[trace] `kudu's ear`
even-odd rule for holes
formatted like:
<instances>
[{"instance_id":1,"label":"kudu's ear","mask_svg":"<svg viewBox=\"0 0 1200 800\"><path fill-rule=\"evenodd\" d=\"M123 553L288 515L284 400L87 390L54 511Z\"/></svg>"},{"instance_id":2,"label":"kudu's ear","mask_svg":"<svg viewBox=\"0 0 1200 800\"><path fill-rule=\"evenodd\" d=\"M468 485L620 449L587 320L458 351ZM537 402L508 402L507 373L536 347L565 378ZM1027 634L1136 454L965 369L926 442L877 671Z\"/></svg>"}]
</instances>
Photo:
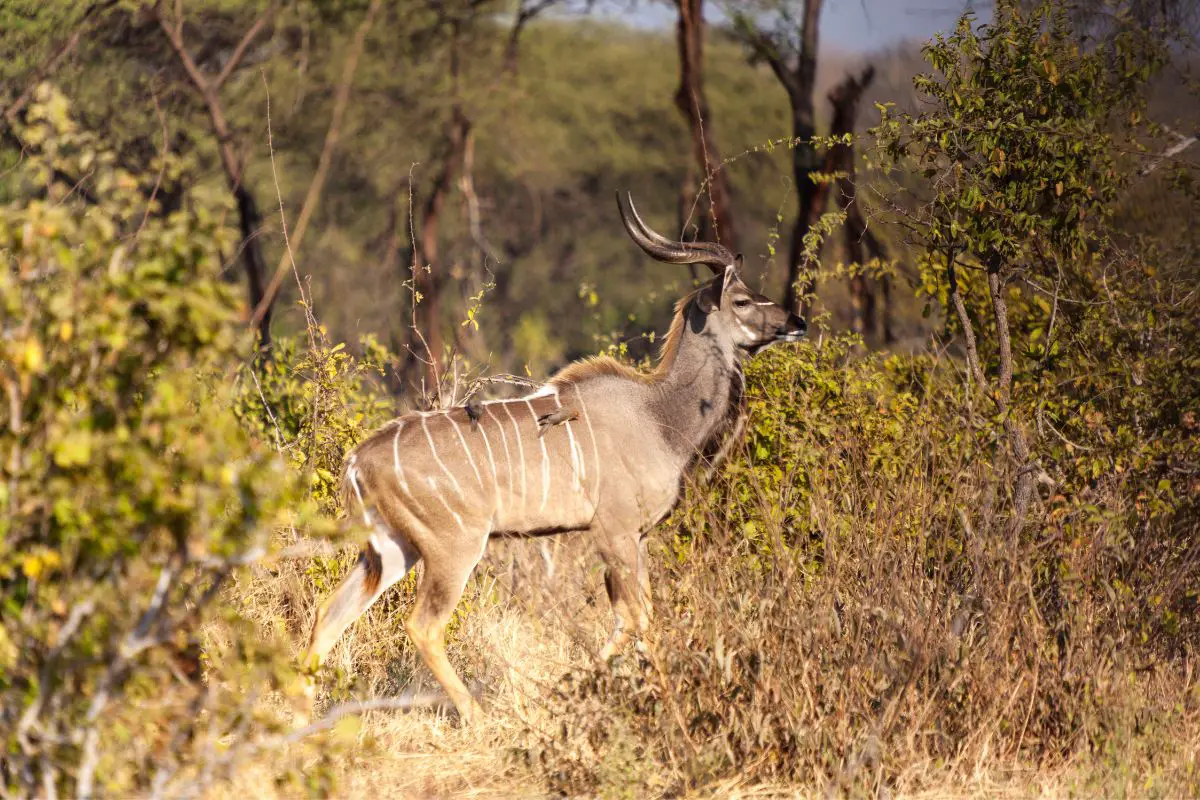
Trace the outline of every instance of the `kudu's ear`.
<instances>
[{"instance_id":1,"label":"kudu's ear","mask_svg":"<svg viewBox=\"0 0 1200 800\"><path fill-rule=\"evenodd\" d=\"M742 256L739 254L733 263L727 265L723 274L717 277L699 293L697 300L700 310L707 314L712 313L720 308L721 300L724 290L738 275L738 268L742 261Z\"/></svg>"}]
</instances>

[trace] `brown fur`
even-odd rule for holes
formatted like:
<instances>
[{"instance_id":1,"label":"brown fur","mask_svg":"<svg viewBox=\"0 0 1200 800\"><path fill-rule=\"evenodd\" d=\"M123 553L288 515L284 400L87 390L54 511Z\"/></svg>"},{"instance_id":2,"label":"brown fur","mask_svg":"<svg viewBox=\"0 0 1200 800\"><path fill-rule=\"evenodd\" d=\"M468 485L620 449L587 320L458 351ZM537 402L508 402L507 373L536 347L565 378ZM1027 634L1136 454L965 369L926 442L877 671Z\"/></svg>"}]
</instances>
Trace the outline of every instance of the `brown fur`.
<instances>
[{"instance_id":1,"label":"brown fur","mask_svg":"<svg viewBox=\"0 0 1200 800\"><path fill-rule=\"evenodd\" d=\"M368 598L374 596L381 583L383 570L382 557L369 543L360 553L359 560L365 567L365 573L363 581L363 595Z\"/></svg>"},{"instance_id":2,"label":"brown fur","mask_svg":"<svg viewBox=\"0 0 1200 800\"><path fill-rule=\"evenodd\" d=\"M648 383L655 382L665 376L675 358L682 334L687 307L704 287L699 287L676 303L674 316L661 348L659 362L651 372L644 372L609 356L595 356L573 362L550 378L549 383L560 388L573 383L578 383L590 378L602 376L613 376Z\"/></svg>"},{"instance_id":3,"label":"brown fur","mask_svg":"<svg viewBox=\"0 0 1200 800\"><path fill-rule=\"evenodd\" d=\"M634 632L646 633L651 611L645 535L679 502L682 482L689 470L725 453L724 440L735 441L741 404L741 356L781 339L793 341L803 333L803 322L739 284L721 284L716 278L678 302L655 369L641 372L610 358L592 359L566 368L551 379L552 390L466 409L408 415L365 440L348 459L346 505L360 508L365 525L374 528L371 544L317 615L307 660L318 664L347 626L419 561L425 563L413 611L405 626L416 649L466 720L482 712L445 653L445 630L467 581L494 535L536 535L573 530L592 531L606 568L606 584L614 612L614 628L599 656L603 661L620 650ZM727 286L735 285L737 294L724 302Z\"/></svg>"}]
</instances>

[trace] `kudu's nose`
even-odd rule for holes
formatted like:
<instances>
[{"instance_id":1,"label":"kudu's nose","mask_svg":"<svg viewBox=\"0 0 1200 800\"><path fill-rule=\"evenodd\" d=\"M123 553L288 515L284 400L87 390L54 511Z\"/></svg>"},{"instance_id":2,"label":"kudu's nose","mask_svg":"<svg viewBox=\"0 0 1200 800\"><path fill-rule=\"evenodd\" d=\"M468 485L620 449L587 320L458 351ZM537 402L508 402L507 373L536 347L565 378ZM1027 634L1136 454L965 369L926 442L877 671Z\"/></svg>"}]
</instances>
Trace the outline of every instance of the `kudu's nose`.
<instances>
[{"instance_id":1,"label":"kudu's nose","mask_svg":"<svg viewBox=\"0 0 1200 800\"><path fill-rule=\"evenodd\" d=\"M786 324L778 331L778 335L782 337L798 338L807 334L807 324L804 319L793 313L789 313Z\"/></svg>"}]
</instances>

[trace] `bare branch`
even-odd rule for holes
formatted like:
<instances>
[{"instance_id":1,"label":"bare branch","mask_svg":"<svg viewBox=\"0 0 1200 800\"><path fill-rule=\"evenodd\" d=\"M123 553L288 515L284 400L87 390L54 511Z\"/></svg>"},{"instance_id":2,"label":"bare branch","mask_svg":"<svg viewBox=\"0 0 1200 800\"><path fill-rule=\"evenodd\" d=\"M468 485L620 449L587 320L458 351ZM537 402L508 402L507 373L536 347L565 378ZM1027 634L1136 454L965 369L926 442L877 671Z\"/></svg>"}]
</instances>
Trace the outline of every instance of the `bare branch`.
<instances>
[{"instance_id":1,"label":"bare branch","mask_svg":"<svg viewBox=\"0 0 1200 800\"><path fill-rule=\"evenodd\" d=\"M996 389L998 403L1002 412L1007 410L1010 398L1013 373L1013 363L1007 313L1007 304L1004 294L1004 284L998 264L991 264L988 269L987 278L989 293L997 326L998 353L999 359L999 372Z\"/></svg>"},{"instance_id":2,"label":"bare branch","mask_svg":"<svg viewBox=\"0 0 1200 800\"><path fill-rule=\"evenodd\" d=\"M211 88L209 82L195 61L187 51L183 38L181 10L177 3L174 24L162 13L160 5L156 5L153 10L153 15L163 31L169 43L194 86L203 93Z\"/></svg>"},{"instance_id":3,"label":"bare branch","mask_svg":"<svg viewBox=\"0 0 1200 800\"><path fill-rule=\"evenodd\" d=\"M201 95L213 126L218 142L220 155L231 187L235 189L241 184L241 167L240 162L233 148L231 133L215 88L188 52L182 34L182 16L178 17L173 25L162 13L160 5L156 5L153 12L171 47L192 84Z\"/></svg>"},{"instance_id":4,"label":"bare branch","mask_svg":"<svg viewBox=\"0 0 1200 800\"><path fill-rule=\"evenodd\" d=\"M291 247L282 255L259 303L254 309L250 319L250 326L258 325L267 313L277 294L288 268L292 264L292 252L299 247L319 200L326 181L333 154L340 138L342 125L354 78L365 43L365 39L381 6L381 0L372 0L363 19L356 32L350 51L347 56L340 82L336 91L333 110L316 171L307 191L295 229L290 238Z\"/></svg>"},{"instance_id":5,"label":"bare branch","mask_svg":"<svg viewBox=\"0 0 1200 800\"><path fill-rule=\"evenodd\" d=\"M294 731L273 744L280 746L294 743L315 733L332 728L343 717L360 714L374 710L402 710L406 711L423 708L453 708L446 696L438 691L408 694L393 698L380 698L372 700L342 703L334 707L321 719Z\"/></svg>"},{"instance_id":6,"label":"bare branch","mask_svg":"<svg viewBox=\"0 0 1200 800\"><path fill-rule=\"evenodd\" d=\"M316 333L317 326L310 303L305 296L304 289L293 254L276 166L270 110L270 91L265 70L261 74L266 100L266 113L267 141L272 175L279 212L284 248L282 265L290 265L298 287L306 317L306 328L311 348L315 351L317 346ZM264 301L266 294L265 289L254 307L254 317L263 328L269 324L271 304Z\"/></svg>"},{"instance_id":7,"label":"bare branch","mask_svg":"<svg viewBox=\"0 0 1200 800\"><path fill-rule=\"evenodd\" d=\"M213 82L213 89L219 89L237 68L244 57L249 47L258 35L271 21L279 7L277 0L271 0L267 7L251 27L245 33L219 74Z\"/></svg>"},{"instance_id":8,"label":"bare branch","mask_svg":"<svg viewBox=\"0 0 1200 800\"><path fill-rule=\"evenodd\" d=\"M947 277L949 285L949 293L964 336L968 365L972 376L980 390L985 392L989 392L989 385L982 371L977 346L977 342L973 326L958 288L957 276L955 266L955 253L951 250L947 256Z\"/></svg>"},{"instance_id":9,"label":"bare branch","mask_svg":"<svg viewBox=\"0 0 1200 800\"><path fill-rule=\"evenodd\" d=\"M164 178L167 166L167 157L170 149L168 121L161 107L157 93L151 93L155 111L160 123L162 139L162 146L160 154L161 163L152 190L150 194L140 223L132 238L136 242L145 226L153 207Z\"/></svg>"},{"instance_id":10,"label":"bare branch","mask_svg":"<svg viewBox=\"0 0 1200 800\"><path fill-rule=\"evenodd\" d=\"M528 4L523 0L517 10L504 51L502 74L514 74L517 70L520 37L526 25L538 16L562 0L534 0Z\"/></svg>"},{"instance_id":11,"label":"bare branch","mask_svg":"<svg viewBox=\"0 0 1200 800\"><path fill-rule=\"evenodd\" d=\"M750 21L746 20L741 24L735 26L736 33L751 50L755 58L765 61L772 70L777 79L790 94L793 90L794 75L785 63L774 38L760 31Z\"/></svg>"},{"instance_id":12,"label":"bare branch","mask_svg":"<svg viewBox=\"0 0 1200 800\"><path fill-rule=\"evenodd\" d=\"M176 0L174 25L163 13L161 1L152 8L154 16L193 85L201 96L210 119L227 182L237 204L243 243L243 254L248 284L249 305L256 310L260 306L264 293L265 265L260 243L256 239L261 220L258 205L252 194L242 183L242 164L234 145L233 136L215 86L202 71L188 52L183 37L182 3ZM260 340L265 347L270 342L270 305L259 322Z\"/></svg>"}]
</instances>

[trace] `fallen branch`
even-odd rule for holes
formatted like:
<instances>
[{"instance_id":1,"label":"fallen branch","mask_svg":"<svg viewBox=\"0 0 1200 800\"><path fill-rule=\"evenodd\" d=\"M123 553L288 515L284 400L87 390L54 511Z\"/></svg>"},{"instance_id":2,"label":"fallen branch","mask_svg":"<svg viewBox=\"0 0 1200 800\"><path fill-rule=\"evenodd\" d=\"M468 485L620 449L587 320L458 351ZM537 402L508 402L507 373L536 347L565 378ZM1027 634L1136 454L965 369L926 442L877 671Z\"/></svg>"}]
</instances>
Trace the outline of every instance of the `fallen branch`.
<instances>
[{"instance_id":1,"label":"fallen branch","mask_svg":"<svg viewBox=\"0 0 1200 800\"><path fill-rule=\"evenodd\" d=\"M290 733L276 742L271 742L267 746L275 746L291 744L311 735L334 727L339 720L346 716L357 715L374 710L399 710L408 711L426 708L436 708L448 710L453 708L448 697L440 692L422 692L402 695L394 698L380 698L372 700L348 702L335 706L321 719Z\"/></svg>"}]
</instances>

